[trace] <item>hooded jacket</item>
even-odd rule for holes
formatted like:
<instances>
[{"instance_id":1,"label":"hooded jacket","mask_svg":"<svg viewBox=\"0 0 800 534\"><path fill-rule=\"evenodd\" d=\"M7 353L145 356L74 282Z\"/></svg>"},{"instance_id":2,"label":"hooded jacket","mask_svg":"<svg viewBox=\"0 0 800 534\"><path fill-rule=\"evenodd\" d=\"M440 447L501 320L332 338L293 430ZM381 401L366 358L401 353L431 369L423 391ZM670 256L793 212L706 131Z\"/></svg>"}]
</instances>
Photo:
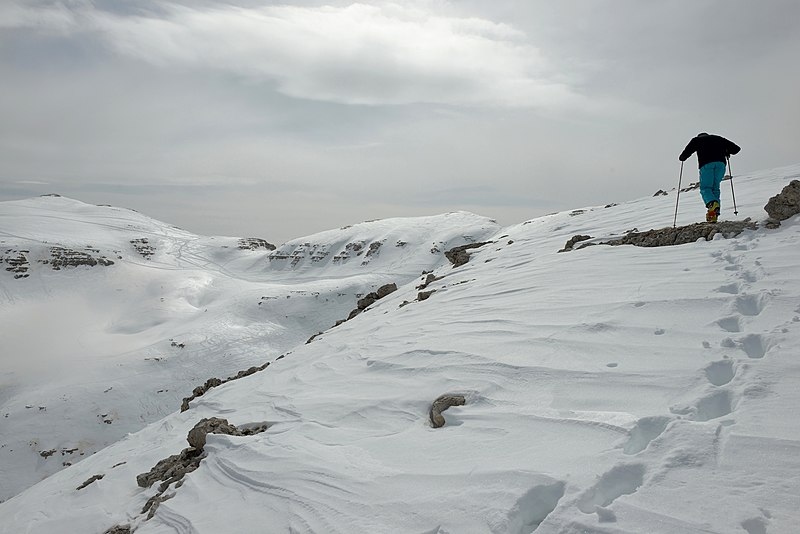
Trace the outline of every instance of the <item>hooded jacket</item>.
<instances>
[{"instance_id":1,"label":"hooded jacket","mask_svg":"<svg viewBox=\"0 0 800 534\"><path fill-rule=\"evenodd\" d=\"M708 163L715 162L725 162L728 156L736 154L741 150L739 146L727 139L720 136L701 133L690 141L679 157L680 161L684 161L690 157L693 153L697 152L698 166L701 167Z\"/></svg>"}]
</instances>

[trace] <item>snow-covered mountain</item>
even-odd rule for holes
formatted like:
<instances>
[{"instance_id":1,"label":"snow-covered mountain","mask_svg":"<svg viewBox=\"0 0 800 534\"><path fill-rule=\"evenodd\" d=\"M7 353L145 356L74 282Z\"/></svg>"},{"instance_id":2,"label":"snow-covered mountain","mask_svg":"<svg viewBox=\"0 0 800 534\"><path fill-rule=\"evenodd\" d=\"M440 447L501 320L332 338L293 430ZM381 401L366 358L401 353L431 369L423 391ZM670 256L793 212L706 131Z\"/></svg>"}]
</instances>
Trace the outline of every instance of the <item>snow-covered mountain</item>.
<instances>
[{"instance_id":1,"label":"snow-covered mountain","mask_svg":"<svg viewBox=\"0 0 800 534\"><path fill-rule=\"evenodd\" d=\"M34 483L180 408L182 399L210 377L225 378L241 370L269 362L345 318L356 306L359 298L386 283L405 284L444 262L443 251L496 232L496 223L464 212L420 219L398 219L362 224L286 243L277 249L263 240L197 236L125 209L88 205L71 199L50 196L0 204L0 336L3 352L0 373L0 500L5 500Z\"/></svg>"},{"instance_id":2,"label":"snow-covered mountain","mask_svg":"<svg viewBox=\"0 0 800 534\"><path fill-rule=\"evenodd\" d=\"M269 532L366 533L791 533L800 522L800 425L793 413L800 400L800 257L798 216L767 230L763 204L800 173L800 165L735 178L738 219L751 217L760 227L731 237L667 247L594 246L558 253L574 235L608 238L671 225L676 194L554 214L502 229L488 219L465 213L364 223L293 241L271 251L264 241L196 236L129 211L49 197L0 204L1 260L10 270L0 273L2 368L0 458L7 497L50 473L56 473L0 505L0 532L171 533ZM697 191L682 193L679 225L693 222L704 215ZM265 368L200 392L179 412L181 400L211 377L225 378L269 362ZM227 433L193 434L190 449L186 436L204 418L227 419ZM444 252L468 244L469 262L455 268ZM444 427L431 424L431 404L445 394ZM173 455L171 472L140 477ZM63 265L61 257L82 258L83 265ZM722 218L733 218L725 197ZM391 283L398 289L368 296Z\"/></svg>"}]
</instances>

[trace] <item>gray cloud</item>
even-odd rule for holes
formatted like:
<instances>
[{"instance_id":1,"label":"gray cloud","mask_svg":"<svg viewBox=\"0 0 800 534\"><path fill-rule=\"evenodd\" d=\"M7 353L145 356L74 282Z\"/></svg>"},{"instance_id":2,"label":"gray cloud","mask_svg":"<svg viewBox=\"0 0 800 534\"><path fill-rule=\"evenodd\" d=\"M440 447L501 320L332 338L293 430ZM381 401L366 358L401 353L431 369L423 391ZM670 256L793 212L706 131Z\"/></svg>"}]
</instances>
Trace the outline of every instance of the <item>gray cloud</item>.
<instances>
[{"instance_id":1,"label":"gray cloud","mask_svg":"<svg viewBox=\"0 0 800 534\"><path fill-rule=\"evenodd\" d=\"M226 5L195 7L167 4L164 12L122 16L81 3L71 10L62 5L28 8L13 4L0 13L0 25L56 32L84 32L97 34L118 53L164 68L214 69L274 84L278 91L291 97L340 103L369 105L427 103L466 105L543 106L581 105L581 99L568 85L558 80L559 74L536 47L527 42L525 34L509 25L478 18L441 15L411 4L382 3L355 3L339 6L279 6L245 7Z\"/></svg>"}]
</instances>

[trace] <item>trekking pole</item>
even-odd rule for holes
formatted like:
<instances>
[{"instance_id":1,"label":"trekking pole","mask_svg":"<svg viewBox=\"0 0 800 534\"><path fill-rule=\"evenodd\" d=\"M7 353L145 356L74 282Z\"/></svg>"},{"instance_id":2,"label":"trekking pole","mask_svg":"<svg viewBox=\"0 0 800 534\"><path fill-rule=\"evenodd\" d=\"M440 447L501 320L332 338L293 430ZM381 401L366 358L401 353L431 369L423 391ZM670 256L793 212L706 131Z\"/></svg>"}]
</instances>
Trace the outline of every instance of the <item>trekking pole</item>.
<instances>
[{"instance_id":1,"label":"trekking pole","mask_svg":"<svg viewBox=\"0 0 800 534\"><path fill-rule=\"evenodd\" d=\"M679 182L677 192L676 203L675 214L673 224L673 228L675 228L677 219L678 207L679 198L681 190L682 173L683 169L684 162L682 160L681 162L679 178Z\"/></svg>"},{"instance_id":2,"label":"trekking pole","mask_svg":"<svg viewBox=\"0 0 800 534\"><path fill-rule=\"evenodd\" d=\"M733 175L730 163L730 159L728 155L727 159L728 169L729 175L730 173L731 188L733 200L734 210L734 214L738 216L738 212L736 204L734 187L733 182Z\"/></svg>"}]
</instances>

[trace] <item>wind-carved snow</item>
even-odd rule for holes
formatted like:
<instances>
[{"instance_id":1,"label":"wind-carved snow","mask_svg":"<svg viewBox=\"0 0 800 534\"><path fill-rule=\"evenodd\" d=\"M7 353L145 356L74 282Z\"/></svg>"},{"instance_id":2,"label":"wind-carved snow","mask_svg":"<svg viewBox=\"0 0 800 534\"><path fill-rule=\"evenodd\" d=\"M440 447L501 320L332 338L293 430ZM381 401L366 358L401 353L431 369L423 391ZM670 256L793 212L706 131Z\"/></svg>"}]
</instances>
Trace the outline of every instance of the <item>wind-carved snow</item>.
<instances>
[{"instance_id":1,"label":"wind-carved snow","mask_svg":"<svg viewBox=\"0 0 800 534\"><path fill-rule=\"evenodd\" d=\"M150 260L135 252L101 271L111 284L130 279L137 290L124 301L162 322L131 337L150 336L158 351L128 348L129 354L163 359L126 364L126 376L156 365L168 372L159 388L174 388L175 376L193 373L193 365L234 352L240 370L270 361L265 369L213 388L189 402L187 411L170 413L0 505L1 532L100 532L126 524L140 534L230 531L232 520L241 532L354 533L384 532L516 534L576 532L745 533L793 532L798 522L800 427L794 412L800 400L795 348L800 345L800 252L796 217L771 230L762 227L735 237L662 248L588 247L558 255L564 242L579 234L618 236L633 228L658 228L672 224L675 190L667 194L603 207L585 207L500 229L488 220L462 213L434 218L378 221L295 240L272 251L234 251L236 242L163 231ZM138 488L135 478L186 446L186 435L203 418L222 417L238 428L259 423L269 428L255 435L209 435L199 467L168 487L151 519L142 511L157 490ZM762 206L800 166L736 177L739 217L763 221ZM7 310L51 310L15 289L41 275L16 280L9 271L0 279ZM330 329L362 296L391 281L399 287L350 320ZM430 421L431 402L447 393L465 401L444 413L445 425L434 429ZM99 385L93 399L115 394L124 380L103 368L92 376ZM10 414L33 430L37 418L56 410L49 404L41 413L33 398ZM454 268L443 256L449 248L480 242L466 264ZM697 209L683 207L677 223L687 225L704 215L697 196ZM236 375L220 366L191 384ZM104 330L84 338L90 343L121 341ZM98 429L113 429L123 418L101 408L112 423L95 422ZM37 451L55 451L43 464L60 455L60 444L41 441ZM144 235L142 220L136 220L126 242ZM90 331L81 316L98 317L83 309L71 326ZM131 275L141 268L160 272L154 279ZM370 243L382 244L363 266ZM307 345L308 331L324 332ZM733 218L730 206L723 204L723 217ZM117 246L97 239L96 248Z\"/></svg>"}]
</instances>

